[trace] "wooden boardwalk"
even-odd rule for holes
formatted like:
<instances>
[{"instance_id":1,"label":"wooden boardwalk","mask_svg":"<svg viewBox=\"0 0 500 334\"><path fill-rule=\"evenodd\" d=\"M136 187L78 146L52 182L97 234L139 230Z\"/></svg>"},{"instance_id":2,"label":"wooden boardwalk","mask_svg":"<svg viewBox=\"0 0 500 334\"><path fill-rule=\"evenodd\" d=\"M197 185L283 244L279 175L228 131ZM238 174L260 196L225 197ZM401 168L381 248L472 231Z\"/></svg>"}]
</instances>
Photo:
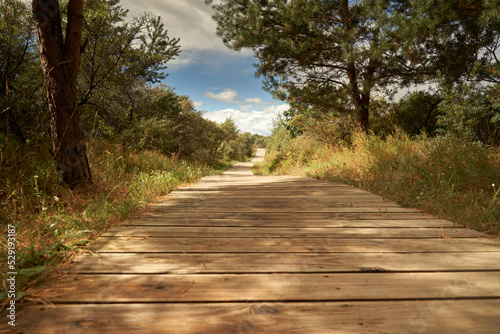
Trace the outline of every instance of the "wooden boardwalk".
<instances>
[{"instance_id":1,"label":"wooden boardwalk","mask_svg":"<svg viewBox=\"0 0 500 334\"><path fill-rule=\"evenodd\" d=\"M35 333L362 333L500 333L500 243L472 230L454 227L449 221L435 219L427 214L405 208L370 193L345 185L292 176L253 176L250 170L252 163L239 163L222 175L203 178L198 184L178 189L119 227L110 229L91 245L92 254L83 254L65 269L66 276L47 284L53 293L51 300L57 307L33 306L18 315L16 332Z\"/></svg>"}]
</instances>

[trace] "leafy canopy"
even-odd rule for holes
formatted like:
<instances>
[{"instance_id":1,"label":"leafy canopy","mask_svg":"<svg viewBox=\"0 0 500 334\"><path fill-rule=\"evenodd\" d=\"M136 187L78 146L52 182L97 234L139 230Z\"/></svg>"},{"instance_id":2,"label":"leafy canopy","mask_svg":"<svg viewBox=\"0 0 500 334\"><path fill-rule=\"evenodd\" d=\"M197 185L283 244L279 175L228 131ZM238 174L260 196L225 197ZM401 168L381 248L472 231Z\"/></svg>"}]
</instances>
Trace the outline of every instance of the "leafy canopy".
<instances>
[{"instance_id":1,"label":"leafy canopy","mask_svg":"<svg viewBox=\"0 0 500 334\"><path fill-rule=\"evenodd\" d=\"M218 24L218 34L229 47L235 50L249 48L253 50L258 60L258 74L265 78L265 87L278 97L293 102L346 112L353 108L357 114L360 129L366 131L368 127L368 113L371 94L375 90L385 90L392 85L410 79L415 80L422 63L416 53L412 62L404 55L408 53L409 46L403 33L405 26L401 23L407 21L408 9L404 1L323 1L291 0L249 1L224 0L218 5L214 5L215 13L214 18ZM346 107L346 102L354 108Z\"/></svg>"},{"instance_id":2,"label":"leafy canopy","mask_svg":"<svg viewBox=\"0 0 500 334\"><path fill-rule=\"evenodd\" d=\"M306 111L310 105L321 113L333 109L343 113L355 112L359 129L366 132L369 126L370 101L374 92L389 94L395 87L435 79L440 73L454 81L465 76L480 61L486 62L493 57L491 52L480 52L495 45L495 25L499 22L490 16L483 17L484 9L482 2L453 0L441 1L418 0L410 2L401 0L221 0L212 6L215 12L214 18L218 25L217 33L228 47L234 50L251 49L258 60L257 75L264 76L264 86L279 98L286 100ZM207 4L212 4L212 0L206 0Z\"/></svg>"}]
</instances>

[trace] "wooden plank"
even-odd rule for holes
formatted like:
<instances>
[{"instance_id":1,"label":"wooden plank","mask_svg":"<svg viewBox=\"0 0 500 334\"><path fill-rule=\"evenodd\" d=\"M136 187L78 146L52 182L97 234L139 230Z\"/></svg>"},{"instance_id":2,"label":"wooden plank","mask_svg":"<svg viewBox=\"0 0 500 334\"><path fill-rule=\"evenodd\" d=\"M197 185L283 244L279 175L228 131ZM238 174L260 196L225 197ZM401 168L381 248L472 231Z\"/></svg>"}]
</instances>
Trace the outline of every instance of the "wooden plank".
<instances>
[{"instance_id":1,"label":"wooden plank","mask_svg":"<svg viewBox=\"0 0 500 334\"><path fill-rule=\"evenodd\" d=\"M356 195L363 196L365 195L370 196L372 195L362 190L350 189L345 189L332 191L317 189L312 187L309 189L298 189L290 187L279 189L268 188L263 190L261 186L257 186L254 188L244 188L240 186L231 187L227 186L228 187L207 188L209 187L201 188L194 188L184 191L190 194L203 194L208 195L212 194L216 196L219 195L254 195L258 196L260 194L270 196L275 195L279 196L284 195L297 195L298 192L302 196L313 196L324 197L335 196L340 197L346 195ZM181 192L179 189L174 192Z\"/></svg>"},{"instance_id":2,"label":"wooden plank","mask_svg":"<svg viewBox=\"0 0 500 334\"><path fill-rule=\"evenodd\" d=\"M238 203L215 206L195 206L191 205L187 206L167 205L163 205L159 203L148 205L148 209L153 210L157 212L180 213L186 212L186 209L193 213L216 213L220 212L227 213L252 212L260 212L285 213L290 214L291 212L296 213L382 213L407 213L411 214L416 213L422 213L417 210L394 206L364 207L350 207L346 206L342 207L322 206L298 206L287 205L289 206L277 205L251 206L245 203L242 205Z\"/></svg>"},{"instance_id":3,"label":"wooden plank","mask_svg":"<svg viewBox=\"0 0 500 334\"><path fill-rule=\"evenodd\" d=\"M337 184L326 181L320 181L313 179L292 179L280 177L270 178L265 179L257 178L252 180L248 177L244 178L228 178L224 176L219 179L214 179L207 182L203 181L182 187L177 188L176 191L202 191L206 189L215 190L226 189L231 191L244 190L254 190L259 189L266 191L271 189L289 191L292 189L296 189L298 191L311 191L328 191L332 192L339 191L351 191L359 193L368 193L368 192L359 188L342 184Z\"/></svg>"},{"instance_id":4,"label":"wooden plank","mask_svg":"<svg viewBox=\"0 0 500 334\"><path fill-rule=\"evenodd\" d=\"M207 188L214 187L222 187L226 185L232 185L245 187L249 188L263 186L261 187L266 187L287 188L285 187L310 188L316 185L317 186L322 188L339 189L344 189L348 190L351 189L362 190L362 189L348 185L308 178L292 178L280 176L263 178L248 175L244 177L227 177L225 174L216 178L203 178L195 184L185 185L176 189L184 192L189 190L201 187Z\"/></svg>"},{"instance_id":5,"label":"wooden plank","mask_svg":"<svg viewBox=\"0 0 500 334\"><path fill-rule=\"evenodd\" d=\"M313 274L221 274L178 275L168 274L144 275L131 274L115 275L103 274L69 275L41 286L54 293L49 297L52 302L76 303L81 302L185 302L278 301L337 301L348 300L353 301L423 299L447 299L484 297L489 298L500 298L500 271L494 272L412 273L376 273L337 274L333 273Z\"/></svg>"},{"instance_id":6,"label":"wooden plank","mask_svg":"<svg viewBox=\"0 0 500 334\"><path fill-rule=\"evenodd\" d=\"M141 237L145 236L160 237L195 238L199 237L238 238L250 237L271 238L357 238L405 238L409 239L422 238L437 238L441 237L458 238L473 238L487 235L470 229L456 228L339 228L317 227L288 228L286 227L188 227L166 226L121 226L112 228L102 234L105 237L118 237L134 236Z\"/></svg>"},{"instance_id":7,"label":"wooden plank","mask_svg":"<svg viewBox=\"0 0 500 334\"><path fill-rule=\"evenodd\" d=\"M293 227L345 227L349 228L364 227L370 228L381 227L395 228L440 227L458 227L453 223L446 220L431 219L425 220L284 220L256 219L191 219L187 220L175 218L170 218L167 216L128 218L121 226L140 226L142 225L155 226L242 226Z\"/></svg>"},{"instance_id":8,"label":"wooden plank","mask_svg":"<svg viewBox=\"0 0 500 334\"><path fill-rule=\"evenodd\" d=\"M249 189L260 187L264 189L274 188L275 189L288 189L292 187L296 187L299 189L308 189L345 190L365 191L361 189L348 185L331 183L327 181L322 182L314 179L291 179L279 177L262 179L260 178L253 178L248 176L244 178L228 178L224 176L218 179L209 179L205 180L203 179L195 184L184 187L178 188L180 190L184 190L188 191L193 189L216 188L224 188L230 186L238 186L238 188Z\"/></svg>"},{"instance_id":9,"label":"wooden plank","mask_svg":"<svg viewBox=\"0 0 500 334\"><path fill-rule=\"evenodd\" d=\"M280 182L283 183L288 183L290 182L308 184L317 184L335 186L339 187L354 188L351 186L346 184L338 183L306 177L287 175L255 175L251 174L249 175L235 176L221 175L217 175L207 176L201 179L197 184L208 184L220 182L229 183L242 183L246 185L251 184L274 183ZM185 186L181 188L188 188L191 186Z\"/></svg>"},{"instance_id":10,"label":"wooden plank","mask_svg":"<svg viewBox=\"0 0 500 334\"><path fill-rule=\"evenodd\" d=\"M253 198L235 199L228 199L191 199L165 200L157 202L156 205L167 206L177 206L182 207L193 206L199 208L212 207L227 207L231 202L235 205L243 207L244 205L249 206L269 207L272 208L279 207L285 205L293 207L308 207L321 208L326 206L333 207L402 207L395 203L386 201L362 200L353 199L352 201L346 200L334 199L330 200L318 201L311 200L305 201L301 199L300 200L286 199L278 199L274 200L268 199L257 199Z\"/></svg>"},{"instance_id":11,"label":"wooden plank","mask_svg":"<svg viewBox=\"0 0 500 334\"><path fill-rule=\"evenodd\" d=\"M284 212L280 213L268 212L236 212L232 213L220 212L212 212L208 213L194 212L187 210L183 213L177 212L169 213L168 210L156 209L143 214L152 217L161 215L165 216L168 212L168 218L195 219L271 219L275 220L280 219L288 220L293 219L323 220L328 219L349 219L360 220L361 218L365 220L379 220L383 219L400 220L407 220L430 219L434 217L424 213L399 213L395 212L387 213L371 213L349 212L327 213L316 213Z\"/></svg>"},{"instance_id":12,"label":"wooden plank","mask_svg":"<svg viewBox=\"0 0 500 334\"><path fill-rule=\"evenodd\" d=\"M420 253L400 254L388 253L320 254L291 254L275 253L253 254L234 254L228 253L212 254L118 253L102 253L98 255L88 253L77 256L71 265L62 268L63 272L86 273L115 273L156 274L160 273L183 274L218 273L277 273L324 272L361 272L422 271L455 271L500 270L500 252L478 252L474 253Z\"/></svg>"},{"instance_id":13,"label":"wooden plank","mask_svg":"<svg viewBox=\"0 0 500 334\"><path fill-rule=\"evenodd\" d=\"M93 332L113 334L133 333L170 333L174 334L199 333L307 333L314 334L337 333L378 333L397 334L446 333L469 334L474 333L497 334L500 327L500 299L489 300L453 300L360 302L284 303L228 303L206 304L121 304L57 305L55 309L45 306L35 306L31 312L19 314L15 333L71 333L76 334Z\"/></svg>"},{"instance_id":14,"label":"wooden plank","mask_svg":"<svg viewBox=\"0 0 500 334\"><path fill-rule=\"evenodd\" d=\"M186 189L190 189L199 186L208 186L222 184L239 184L248 187L255 185L281 187L288 186L293 183L302 187L311 186L352 189L360 189L346 184L337 183L305 177L287 176L263 176L247 175L239 177L229 177L226 175L221 175L219 176L213 176L205 177L195 184L185 186L179 188Z\"/></svg>"},{"instance_id":15,"label":"wooden plank","mask_svg":"<svg viewBox=\"0 0 500 334\"><path fill-rule=\"evenodd\" d=\"M338 187L359 189L359 188L346 184L333 182L306 177L286 175L264 176L249 174L251 175L237 176L230 176L226 175L210 176L202 178L197 184L188 185L181 187L186 189L199 184L213 184L222 183L235 184L240 183L246 186L253 185L260 185L262 184L287 186L291 184L304 185L321 185L333 187Z\"/></svg>"},{"instance_id":16,"label":"wooden plank","mask_svg":"<svg viewBox=\"0 0 500 334\"><path fill-rule=\"evenodd\" d=\"M162 205L188 205L211 206L224 206L232 202L239 205L247 204L248 205L266 205L273 206L283 204L289 205L314 206L320 207L325 206L363 206L389 206L402 207L395 202L383 200L378 198L359 198L359 196L348 198L336 198L332 197L326 198L313 198L309 197L299 198L263 198L246 196L248 197L224 197L222 198L215 196L214 197L202 198L188 197L180 198L168 197L164 198L154 203Z\"/></svg>"},{"instance_id":17,"label":"wooden plank","mask_svg":"<svg viewBox=\"0 0 500 334\"><path fill-rule=\"evenodd\" d=\"M275 201L286 200L303 200L305 201L315 199L320 201L341 200L354 200L358 199L361 200L384 201L384 198L380 196L372 194L330 194L327 196L318 196L312 197L309 195L305 195L298 192L287 194L274 193L256 195L255 194L239 192L228 194L225 191L218 194L214 194L205 192L193 192L185 193L174 191L169 194L167 198L163 197L166 200L203 200L207 199L218 200L225 200L229 201L233 199L249 199L262 201L271 200L269 201L277 200Z\"/></svg>"},{"instance_id":18,"label":"wooden plank","mask_svg":"<svg viewBox=\"0 0 500 334\"><path fill-rule=\"evenodd\" d=\"M127 237L123 238L109 237L102 237L93 242L88 249L94 252L109 252L113 253L126 252L134 252L155 253L160 252L201 253L206 252L229 253L288 253L292 252L335 253L364 253L368 252L385 253L423 253L446 252L500 252L500 243L485 239L417 239L413 240L401 239L346 239L324 238L169 238Z\"/></svg>"},{"instance_id":19,"label":"wooden plank","mask_svg":"<svg viewBox=\"0 0 500 334\"><path fill-rule=\"evenodd\" d=\"M294 196L298 193L302 196L315 196L322 197L333 196L356 195L364 196L363 195L371 196L372 195L362 190L349 189L333 191L321 190L316 190L312 187L310 190L304 189L297 190L292 187L280 189L259 189L262 187L249 188L233 187L220 188L194 188L184 191L191 195L197 195L201 194L213 196L222 195L249 195L249 194L257 196L260 194L264 196L271 196L276 195L281 197L282 195L289 196ZM177 193L182 191L179 189L174 191Z\"/></svg>"}]
</instances>

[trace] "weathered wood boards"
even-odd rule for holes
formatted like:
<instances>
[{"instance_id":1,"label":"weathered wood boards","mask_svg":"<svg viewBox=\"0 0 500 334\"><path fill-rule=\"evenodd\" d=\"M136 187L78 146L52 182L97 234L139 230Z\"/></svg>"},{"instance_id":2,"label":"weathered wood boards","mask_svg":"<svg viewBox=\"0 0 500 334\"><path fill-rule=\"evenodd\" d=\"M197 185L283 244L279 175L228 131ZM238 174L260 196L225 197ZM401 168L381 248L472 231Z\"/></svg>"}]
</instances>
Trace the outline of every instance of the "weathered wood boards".
<instances>
[{"instance_id":1,"label":"weathered wood boards","mask_svg":"<svg viewBox=\"0 0 500 334\"><path fill-rule=\"evenodd\" d=\"M448 253L300 253L289 253L285 255L281 253L192 253L188 254L170 253L99 253L99 255L87 253L75 259L75 265L66 267L63 272L105 274L169 274L264 273L341 273L374 272L444 272L479 271L496 269L500 270L500 250L495 253L488 252Z\"/></svg>"},{"instance_id":2,"label":"weathered wood boards","mask_svg":"<svg viewBox=\"0 0 500 334\"><path fill-rule=\"evenodd\" d=\"M26 333L107 333L111 334L134 333L172 333L176 334L195 333L244 333L301 333L314 334L337 333L347 334L356 333L370 334L377 333L397 334L406 333L455 333L460 334L483 333L497 333L500 300L426 300L359 302L300 302L278 303L271 302L257 303L217 303L205 304L195 303L145 304L138 303L128 304L107 304L59 305L54 309L44 306L38 306L32 312L38 315Z\"/></svg>"},{"instance_id":3,"label":"weathered wood boards","mask_svg":"<svg viewBox=\"0 0 500 334\"><path fill-rule=\"evenodd\" d=\"M349 186L292 176L253 176L250 171L251 163L240 163L222 176L207 177L196 185L183 187L156 203L150 205L120 226L108 230L89 247L90 251L75 258L58 279L48 282L41 294L55 304L56 309L46 306L34 306L19 314L19 333L219 333L500 333L500 243L482 234L412 209L404 208L383 198Z\"/></svg>"},{"instance_id":4,"label":"weathered wood boards","mask_svg":"<svg viewBox=\"0 0 500 334\"><path fill-rule=\"evenodd\" d=\"M84 300L88 303L111 302L115 303L146 302L194 302L291 301L333 301L402 300L476 298L481 297L500 298L500 272L396 273L378 273L372 273L295 273L249 274L245 273L233 274L185 274L181 275L169 274L144 275L138 274L91 274L63 277L48 285L55 293L50 298L51 302L78 303Z\"/></svg>"},{"instance_id":5,"label":"weathered wood boards","mask_svg":"<svg viewBox=\"0 0 500 334\"><path fill-rule=\"evenodd\" d=\"M150 238L146 237L106 238L98 238L91 246L89 250L101 253L117 253L128 252L151 253L162 252L185 253L295 253L424 253L463 252L499 252L499 243L484 239L452 239L448 238L442 239L435 238L429 239L371 239L367 238L355 239L309 238L254 238L250 237L244 238Z\"/></svg>"},{"instance_id":6,"label":"weathered wood boards","mask_svg":"<svg viewBox=\"0 0 500 334\"><path fill-rule=\"evenodd\" d=\"M199 227L193 226L189 227L169 226L128 226L125 228L114 228L109 230L102 235L104 237L146 237L195 238L199 237L226 238L243 238L247 237L254 238L358 238L369 237L375 234L380 238L408 238L412 239L421 238L432 238L447 237L451 238L478 237L483 237L482 233L468 229L458 228L448 228L444 229L440 227L432 228L350 228L346 227L340 228L318 227L296 227L292 228L284 227L269 227L265 226L255 227Z\"/></svg>"},{"instance_id":7,"label":"weathered wood boards","mask_svg":"<svg viewBox=\"0 0 500 334\"><path fill-rule=\"evenodd\" d=\"M396 220L392 219L374 220L336 219L338 220L320 219L275 219L273 220L264 218L250 219L223 219L225 218L203 219L162 218L160 215L152 215L144 216L141 217L131 218L122 224L122 226L219 226L253 226L282 227L345 227L353 228L360 227L413 228L424 228L429 227L433 228L450 227L459 227L449 221L433 219L419 220Z\"/></svg>"}]
</instances>

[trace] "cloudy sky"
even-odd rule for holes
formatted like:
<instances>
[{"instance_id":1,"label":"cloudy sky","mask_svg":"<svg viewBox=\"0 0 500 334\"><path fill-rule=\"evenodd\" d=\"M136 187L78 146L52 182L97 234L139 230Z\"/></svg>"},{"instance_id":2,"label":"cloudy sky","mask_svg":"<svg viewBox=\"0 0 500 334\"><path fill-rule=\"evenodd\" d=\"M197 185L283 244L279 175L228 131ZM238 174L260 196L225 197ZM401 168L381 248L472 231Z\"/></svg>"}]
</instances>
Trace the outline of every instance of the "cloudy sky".
<instances>
[{"instance_id":1,"label":"cloudy sky","mask_svg":"<svg viewBox=\"0 0 500 334\"><path fill-rule=\"evenodd\" d=\"M168 70L169 75L163 83L174 88L179 95L188 95L195 104L198 110L206 111L205 117L221 123L228 117L232 117L241 130L267 135L272 124L272 119L276 117L277 113L285 110L289 107L281 101L273 100L272 96L263 90L261 79L254 76L255 68L253 64L255 60L249 51L236 53L226 48L220 39L215 35L216 25L211 16L212 12L210 8L204 4L204 0L121 0L122 6L130 10L130 15L136 15L142 12L153 12L162 18L170 37L180 38L181 53L175 60L170 62Z\"/></svg>"}]
</instances>

